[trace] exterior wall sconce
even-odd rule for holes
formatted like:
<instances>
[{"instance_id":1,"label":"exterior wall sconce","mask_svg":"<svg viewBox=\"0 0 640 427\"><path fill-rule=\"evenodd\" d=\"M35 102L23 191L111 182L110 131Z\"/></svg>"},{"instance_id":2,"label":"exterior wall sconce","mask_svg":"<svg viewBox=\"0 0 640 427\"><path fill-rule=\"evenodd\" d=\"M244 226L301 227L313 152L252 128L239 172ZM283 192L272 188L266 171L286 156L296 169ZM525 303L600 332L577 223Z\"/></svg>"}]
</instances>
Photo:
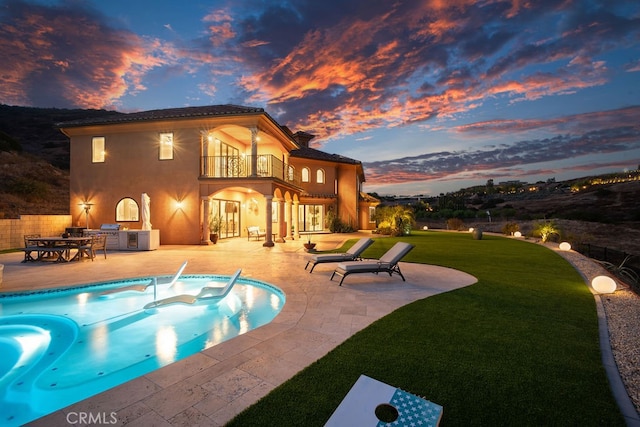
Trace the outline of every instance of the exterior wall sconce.
<instances>
[{"instance_id":1,"label":"exterior wall sconce","mask_svg":"<svg viewBox=\"0 0 640 427\"><path fill-rule=\"evenodd\" d=\"M566 242L561 242L559 246L559 249L563 251L569 251L571 250L571 246L570 243Z\"/></svg>"},{"instance_id":2,"label":"exterior wall sconce","mask_svg":"<svg viewBox=\"0 0 640 427\"><path fill-rule=\"evenodd\" d=\"M175 210L182 210L184 206L184 202L181 200L176 200L175 203Z\"/></svg>"},{"instance_id":3,"label":"exterior wall sconce","mask_svg":"<svg viewBox=\"0 0 640 427\"><path fill-rule=\"evenodd\" d=\"M594 290L600 294L613 293L616 291L617 286L615 281L611 278L607 276L598 276L593 279L591 283Z\"/></svg>"},{"instance_id":4,"label":"exterior wall sconce","mask_svg":"<svg viewBox=\"0 0 640 427\"><path fill-rule=\"evenodd\" d=\"M94 205L91 203L85 202L78 204L84 209L85 213L85 228L88 229L89 229L89 212L91 208Z\"/></svg>"}]
</instances>

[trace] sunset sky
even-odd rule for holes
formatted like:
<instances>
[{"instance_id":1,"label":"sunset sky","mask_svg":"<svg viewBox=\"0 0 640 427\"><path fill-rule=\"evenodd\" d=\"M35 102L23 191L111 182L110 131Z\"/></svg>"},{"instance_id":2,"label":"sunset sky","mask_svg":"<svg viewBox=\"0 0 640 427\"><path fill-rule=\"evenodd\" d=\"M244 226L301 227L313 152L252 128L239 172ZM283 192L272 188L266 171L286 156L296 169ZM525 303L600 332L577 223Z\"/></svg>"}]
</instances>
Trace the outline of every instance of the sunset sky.
<instances>
[{"instance_id":1,"label":"sunset sky","mask_svg":"<svg viewBox=\"0 0 640 427\"><path fill-rule=\"evenodd\" d=\"M91 0L48 1L0 0L0 103L21 106L112 109L123 112L229 103L263 108L282 125L316 135L314 148L362 160L367 180L365 190L386 194L438 194L474 185L511 180L534 182L551 178L558 180L637 168L640 163L640 1L501 0L322 0L259 1L239 0Z\"/></svg>"}]
</instances>

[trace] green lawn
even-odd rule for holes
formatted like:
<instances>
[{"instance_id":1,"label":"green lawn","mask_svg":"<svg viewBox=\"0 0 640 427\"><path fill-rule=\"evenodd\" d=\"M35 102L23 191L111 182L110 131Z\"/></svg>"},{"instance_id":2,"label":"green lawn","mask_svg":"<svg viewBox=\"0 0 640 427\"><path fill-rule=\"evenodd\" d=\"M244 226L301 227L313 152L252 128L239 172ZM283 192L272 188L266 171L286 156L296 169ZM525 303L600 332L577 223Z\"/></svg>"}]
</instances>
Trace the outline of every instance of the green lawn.
<instances>
[{"instance_id":1,"label":"green lawn","mask_svg":"<svg viewBox=\"0 0 640 427\"><path fill-rule=\"evenodd\" d=\"M403 261L441 265L461 270L478 277L478 284L415 302L399 309L358 333L232 420L230 425L241 426L322 426L359 376L363 374L424 397L445 407L441 426L519 426L526 425L621 426L625 424L609 388L599 349L597 316L594 299L581 277L562 257L540 245L485 234L483 240L475 240L467 233L416 232L411 236L378 240L365 253L366 257L378 257L398 240L412 242L416 247Z\"/></svg>"}]
</instances>

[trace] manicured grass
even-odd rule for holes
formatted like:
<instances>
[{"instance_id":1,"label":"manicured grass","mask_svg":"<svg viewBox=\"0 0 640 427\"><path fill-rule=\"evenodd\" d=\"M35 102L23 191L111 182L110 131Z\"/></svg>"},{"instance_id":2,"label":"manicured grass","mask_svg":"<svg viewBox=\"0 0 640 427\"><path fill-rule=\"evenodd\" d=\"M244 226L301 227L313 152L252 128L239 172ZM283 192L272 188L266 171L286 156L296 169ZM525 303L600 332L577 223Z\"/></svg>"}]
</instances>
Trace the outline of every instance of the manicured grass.
<instances>
[{"instance_id":1,"label":"manicured grass","mask_svg":"<svg viewBox=\"0 0 640 427\"><path fill-rule=\"evenodd\" d=\"M417 247L403 260L410 262L435 264L459 269L478 277L478 284L415 302L399 309L356 334L317 362L308 367L231 421L232 426L281 425L322 426L360 375L364 374L428 399L445 407L441 426L569 425L582 426L625 425L608 385L599 350L597 317L594 299L580 275L562 257L542 246L506 238L485 235L482 240L473 240L468 233L415 232L411 237L378 239L365 253L366 257L378 257L399 240L411 242Z\"/></svg>"}]
</instances>

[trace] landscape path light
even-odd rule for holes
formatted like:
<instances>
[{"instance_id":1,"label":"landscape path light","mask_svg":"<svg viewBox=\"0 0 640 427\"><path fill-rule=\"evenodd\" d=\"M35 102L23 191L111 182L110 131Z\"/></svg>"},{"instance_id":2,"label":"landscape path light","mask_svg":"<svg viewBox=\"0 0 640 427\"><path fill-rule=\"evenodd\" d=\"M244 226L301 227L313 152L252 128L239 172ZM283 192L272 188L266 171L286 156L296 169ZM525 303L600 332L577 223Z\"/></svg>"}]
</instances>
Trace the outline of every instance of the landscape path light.
<instances>
[{"instance_id":1,"label":"landscape path light","mask_svg":"<svg viewBox=\"0 0 640 427\"><path fill-rule=\"evenodd\" d=\"M610 277L601 275L594 278L591 283L594 290L600 294L613 293L616 291L617 286L615 281Z\"/></svg>"},{"instance_id":2,"label":"landscape path light","mask_svg":"<svg viewBox=\"0 0 640 427\"><path fill-rule=\"evenodd\" d=\"M571 246L570 243L566 242L561 242L559 246L559 249L563 251L567 251L571 250Z\"/></svg>"}]
</instances>

